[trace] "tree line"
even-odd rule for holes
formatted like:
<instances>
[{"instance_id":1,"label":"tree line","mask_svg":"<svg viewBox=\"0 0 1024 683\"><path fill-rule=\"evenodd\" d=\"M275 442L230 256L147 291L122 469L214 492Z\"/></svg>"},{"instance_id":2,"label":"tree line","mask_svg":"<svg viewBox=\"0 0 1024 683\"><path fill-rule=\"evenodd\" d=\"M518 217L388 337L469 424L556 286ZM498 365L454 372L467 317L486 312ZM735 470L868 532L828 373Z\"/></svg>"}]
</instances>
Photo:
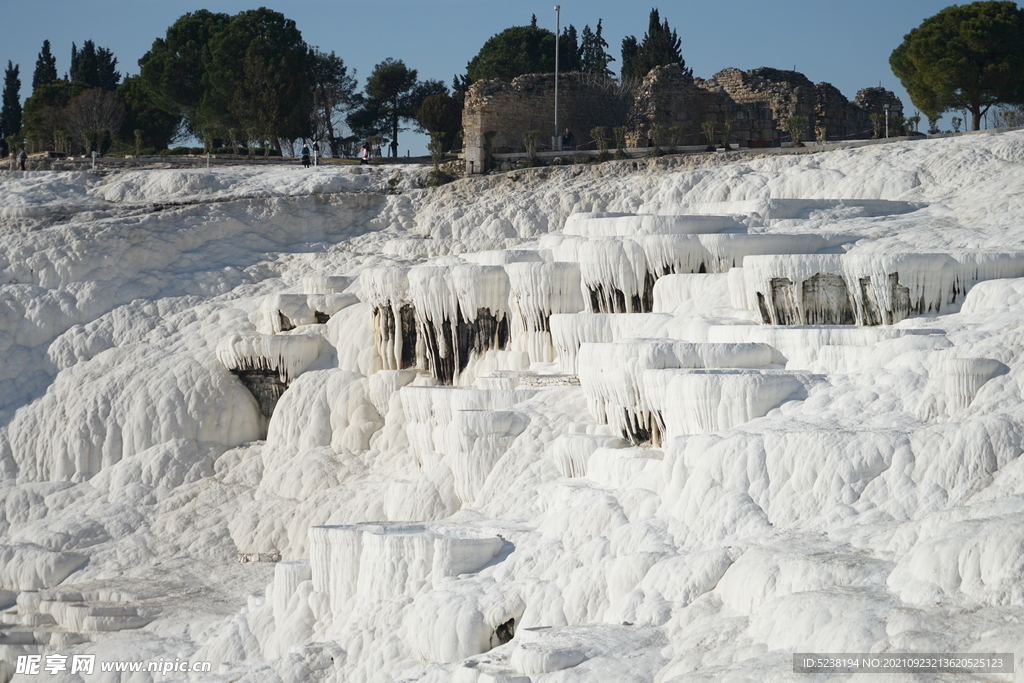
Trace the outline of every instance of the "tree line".
<instances>
[{"instance_id":1,"label":"tree line","mask_svg":"<svg viewBox=\"0 0 1024 683\"><path fill-rule=\"evenodd\" d=\"M390 57L374 67L360 93L355 73L334 52L326 53L306 44L294 22L278 12L262 8L231 15L202 10L180 16L139 60L139 74L121 77L113 51L87 40L80 47L72 43L70 67L61 78L48 40L43 42L32 77L30 97L20 106L20 68L8 62L0 112L0 153L19 148L26 139L33 150L50 149L67 153L106 152L112 148L139 153L166 149L180 139L195 137L208 150L277 153L297 140L321 140L334 156L349 151L358 139L389 145L391 156L397 156L399 133L414 128L431 134L431 152L449 151L459 144L462 104L472 82L494 78L509 80L521 74L554 71L555 33L537 26L536 15L528 26L512 27L490 38L467 65L466 74L454 76L450 89L440 80L419 80L417 71ZM677 63L684 67L678 35L653 9L647 34L640 41L631 35L622 41L622 79L640 78L654 65ZM592 30L588 23L580 33L571 23L558 38L562 71L581 71L606 80L614 77L601 19Z\"/></svg>"},{"instance_id":2,"label":"tree line","mask_svg":"<svg viewBox=\"0 0 1024 683\"><path fill-rule=\"evenodd\" d=\"M537 17L533 14L530 25L511 27L491 37L467 65L466 76L470 82L499 78L507 82L518 76L531 73L552 73L555 69L555 46L557 40L559 55L559 70L563 72L582 72L598 78L611 79L615 75L609 65L617 60L608 52L609 45L603 36L602 20L598 19L594 30L587 24L580 33L573 24L569 24L556 39L554 32L537 26ZM686 69L681 50L681 41L666 19L662 20L658 8L650 11L648 32L639 41L634 35L623 38L621 49L621 80L628 81L640 79L656 66L678 64L688 76L693 73Z\"/></svg>"},{"instance_id":3,"label":"tree line","mask_svg":"<svg viewBox=\"0 0 1024 683\"><path fill-rule=\"evenodd\" d=\"M44 41L32 75L30 98L20 105L21 68L7 61L0 111L0 152L6 154L27 139L34 149L105 152L114 145L134 152L165 149L181 138L196 137L209 150L262 149L267 155L299 140L319 140L338 156L360 139L390 146L391 156L397 156L399 133L412 128L430 133L432 154L457 147L465 93L474 81L493 79L509 81L522 74L553 72L557 44L562 72L578 71L599 79L615 79L601 18L579 31L571 23L559 34L538 26L535 14L529 25L510 27L487 40L449 87L439 80L419 80L417 71L390 57L375 66L360 93L355 73L334 52L326 53L305 43L293 20L262 7L232 15L201 10L181 16L139 61L139 74L122 78L113 52L88 40L72 46L69 70L60 78L49 41ZM914 103L933 123L946 111L969 112L973 129L992 106L1024 105L1024 12L1010 0L984 0L945 9L910 32L889 60ZM693 76L683 60L679 35L654 7L644 36L621 40L619 82L636 82L657 66L678 64L687 78Z\"/></svg>"},{"instance_id":4,"label":"tree line","mask_svg":"<svg viewBox=\"0 0 1024 683\"><path fill-rule=\"evenodd\" d=\"M139 60L139 74L122 78L113 52L88 40L72 47L70 69L60 78L49 41L44 41L33 75L31 96L20 106L20 68L8 62L0 112L0 152L21 148L23 139L34 149L51 149L68 153L96 151L103 153L113 147L139 152L166 149L177 140L193 136L208 149L262 149L264 154L275 153L298 140L320 141L336 156L360 139L389 140L393 157L398 154L398 136L411 121L419 128L418 115L425 99L433 103L425 118L451 149L462 105L440 80L418 80L418 73L399 60L387 59L375 67L361 93L354 72L334 52L326 53L305 43L294 21L277 12L262 8L231 15L201 10L182 15Z\"/></svg>"}]
</instances>

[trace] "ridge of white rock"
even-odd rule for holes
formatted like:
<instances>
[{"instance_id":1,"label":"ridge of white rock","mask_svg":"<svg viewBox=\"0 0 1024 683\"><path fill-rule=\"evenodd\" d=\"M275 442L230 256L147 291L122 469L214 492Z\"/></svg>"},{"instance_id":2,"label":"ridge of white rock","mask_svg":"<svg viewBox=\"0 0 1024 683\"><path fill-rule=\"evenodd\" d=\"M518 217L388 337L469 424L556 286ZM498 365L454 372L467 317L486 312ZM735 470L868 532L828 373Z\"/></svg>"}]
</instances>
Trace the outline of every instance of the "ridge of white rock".
<instances>
[{"instance_id":1,"label":"ridge of white rock","mask_svg":"<svg viewBox=\"0 0 1024 683\"><path fill-rule=\"evenodd\" d=\"M668 336L659 333L672 318L667 314L602 314L583 313L552 315L550 321L552 341L563 372L576 374L578 367L578 354L581 344L589 342L611 342L622 338Z\"/></svg>"},{"instance_id":2,"label":"ridge of white rock","mask_svg":"<svg viewBox=\"0 0 1024 683\"><path fill-rule=\"evenodd\" d=\"M659 277L654 286L652 312L657 313L672 313L686 303L699 300L702 305L711 308L732 307L732 300L728 273L700 274L686 273L688 274L671 274Z\"/></svg>"},{"instance_id":3,"label":"ridge of white rock","mask_svg":"<svg viewBox=\"0 0 1024 683\"><path fill-rule=\"evenodd\" d=\"M265 298L260 308L262 318L260 329L268 334L276 334L294 329L300 326L326 323L332 315L348 306L358 303L358 297L352 294L296 294L278 293Z\"/></svg>"},{"instance_id":4,"label":"ridge of white rock","mask_svg":"<svg viewBox=\"0 0 1024 683\"><path fill-rule=\"evenodd\" d=\"M304 293L312 295L321 295L342 294L350 287L355 280L354 277L343 275L332 275L317 274L304 276L301 280L301 288Z\"/></svg>"},{"instance_id":5,"label":"ridge of white rock","mask_svg":"<svg viewBox=\"0 0 1024 683\"><path fill-rule=\"evenodd\" d=\"M444 452L445 432L460 411L483 411L507 409L536 395L536 389L478 389L473 387L451 386L404 386L399 391L410 446L413 453L421 457L431 453Z\"/></svg>"},{"instance_id":6,"label":"ridge of white rock","mask_svg":"<svg viewBox=\"0 0 1024 683\"><path fill-rule=\"evenodd\" d=\"M742 369L651 369L644 371L641 380L642 402L651 412L659 416L663 425L663 440L668 441L678 436L718 432L738 426L764 416L785 401L798 395L808 381L795 373L780 370Z\"/></svg>"},{"instance_id":7,"label":"ridge of white rock","mask_svg":"<svg viewBox=\"0 0 1024 683\"><path fill-rule=\"evenodd\" d=\"M569 478L584 477L588 475L588 464L591 456L600 449L621 449L627 446L628 442L621 438L602 435L561 435L551 445L551 457L562 476Z\"/></svg>"},{"instance_id":8,"label":"ridge of white rock","mask_svg":"<svg viewBox=\"0 0 1024 683\"><path fill-rule=\"evenodd\" d=\"M1006 373L1010 370L1003 364L993 359L973 358L950 358L946 357L934 365L930 373L929 383L915 413L921 420L930 420L939 417L955 417L969 406L983 385L997 375Z\"/></svg>"},{"instance_id":9,"label":"ridge of white rock","mask_svg":"<svg viewBox=\"0 0 1024 683\"><path fill-rule=\"evenodd\" d=\"M505 543L499 536L452 525L435 524L368 523L342 526L315 526L310 528L310 560L312 587L315 592L326 596L329 609L328 618L342 620L353 604L372 604L414 596L422 591L440 587L445 579L479 571L499 554Z\"/></svg>"},{"instance_id":10,"label":"ridge of white rock","mask_svg":"<svg viewBox=\"0 0 1024 683\"><path fill-rule=\"evenodd\" d=\"M417 367L417 358L422 356L417 347L421 342L417 336L414 306L409 292L408 269L396 267L367 268L360 274L359 281L363 299L373 307L374 324L378 350L385 370L396 370Z\"/></svg>"},{"instance_id":11,"label":"ridge of white rock","mask_svg":"<svg viewBox=\"0 0 1024 683\"><path fill-rule=\"evenodd\" d=\"M593 313L641 313L650 311L653 304L653 289L655 278L648 270L647 260L642 246L632 239L603 238L581 242L577 248L577 257L580 261L581 279L589 311Z\"/></svg>"},{"instance_id":12,"label":"ridge of white rock","mask_svg":"<svg viewBox=\"0 0 1024 683\"><path fill-rule=\"evenodd\" d=\"M423 265L408 270L408 284L417 324L417 339L421 339L427 367L436 380L444 384L456 383L473 360L481 358L488 350L505 350L509 341L508 301L509 279L502 266L461 265L452 267Z\"/></svg>"},{"instance_id":13,"label":"ridge of white rock","mask_svg":"<svg viewBox=\"0 0 1024 683\"><path fill-rule=\"evenodd\" d=\"M451 420L442 429L438 452L445 455L442 461L452 472L454 480L454 491L459 500L467 507L475 502L492 470L518 437L525 431L530 421L529 416L525 413L513 410L470 410L463 409L455 412Z\"/></svg>"},{"instance_id":14,"label":"ridge of white rock","mask_svg":"<svg viewBox=\"0 0 1024 683\"><path fill-rule=\"evenodd\" d=\"M563 228L564 234L591 237L608 237L626 235L673 235L703 233L714 233L726 230L735 230L742 229L743 225L732 216L726 215L660 215L607 212L584 212L573 214L567 219Z\"/></svg>"}]
</instances>

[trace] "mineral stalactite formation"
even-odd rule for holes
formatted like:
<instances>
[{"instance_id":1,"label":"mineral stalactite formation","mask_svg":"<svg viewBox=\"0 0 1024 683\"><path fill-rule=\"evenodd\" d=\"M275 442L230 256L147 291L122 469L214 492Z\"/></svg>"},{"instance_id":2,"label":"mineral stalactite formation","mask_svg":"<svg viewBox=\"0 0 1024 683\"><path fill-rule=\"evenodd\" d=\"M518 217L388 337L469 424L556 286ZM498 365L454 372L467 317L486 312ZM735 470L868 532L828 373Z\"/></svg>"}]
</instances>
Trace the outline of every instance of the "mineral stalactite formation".
<instances>
[{"instance_id":1,"label":"mineral stalactite formation","mask_svg":"<svg viewBox=\"0 0 1024 683\"><path fill-rule=\"evenodd\" d=\"M231 370L254 396L260 408L260 413L269 420L273 413L279 399L287 388L287 384L281 380L277 368L244 367L249 363L244 363L243 367L235 368Z\"/></svg>"},{"instance_id":2,"label":"mineral stalactite formation","mask_svg":"<svg viewBox=\"0 0 1024 683\"><path fill-rule=\"evenodd\" d=\"M245 385L258 403L261 415L269 421L279 400L291 381L305 370L319 355L322 341L320 335L290 334L271 335L235 335L221 341L216 352L221 363Z\"/></svg>"},{"instance_id":3,"label":"mineral stalactite formation","mask_svg":"<svg viewBox=\"0 0 1024 683\"><path fill-rule=\"evenodd\" d=\"M911 316L941 313L962 302L965 292L978 282L996 278L1024 276L1024 252L958 252L949 254L931 253L882 253L750 255L743 261L742 278L748 291L744 298L755 301L762 323L784 325L893 325Z\"/></svg>"},{"instance_id":4,"label":"mineral stalactite formation","mask_svg":"<svg viewBox=\"0 0 1024 683\"><path fill-rule=\"evenodd\" d=\"M417 367L418 351L418 340L415 312L408 290L408 269L393 267L365 269L359 277L364 299L373 307L373 316L378 353L386 370L398 370Z\"/></svg>"}]
</instances>

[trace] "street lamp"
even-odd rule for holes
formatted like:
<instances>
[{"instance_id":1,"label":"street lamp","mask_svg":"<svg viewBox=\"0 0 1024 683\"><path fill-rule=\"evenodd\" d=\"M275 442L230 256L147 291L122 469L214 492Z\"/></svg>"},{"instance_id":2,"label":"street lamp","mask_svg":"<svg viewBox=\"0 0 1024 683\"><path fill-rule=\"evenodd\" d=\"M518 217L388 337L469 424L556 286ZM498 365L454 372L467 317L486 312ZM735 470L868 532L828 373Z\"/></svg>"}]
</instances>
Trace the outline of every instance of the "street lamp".
<instances>
[{"instance_id":1,"label":"street lamp","mask_svg":"<svg viewBox=\"0 0 1024 683\"><path fill-rule=\"evenodd\" d=\"M883 106L885 117L885 137L888 138L889 136L889 118L890 104L886 103Z\"/></svg>"},{"instance_id":2,"label":"street lamp","mask_svg":"<svg viewBox=\"0 0 1024 683\"><path fill-rule=\"evenodd\" d=\"M559 60L560 12L560 5L555 5L554 8L556 12L556 29L555 36L556 40L555 61L554 92L554 107L555 111L554 115L555 129L554 147L560 150L561 148L559 133L559 123L558 116L559 112L558 103L558 82Z\"/></svg>"}]
</instances>

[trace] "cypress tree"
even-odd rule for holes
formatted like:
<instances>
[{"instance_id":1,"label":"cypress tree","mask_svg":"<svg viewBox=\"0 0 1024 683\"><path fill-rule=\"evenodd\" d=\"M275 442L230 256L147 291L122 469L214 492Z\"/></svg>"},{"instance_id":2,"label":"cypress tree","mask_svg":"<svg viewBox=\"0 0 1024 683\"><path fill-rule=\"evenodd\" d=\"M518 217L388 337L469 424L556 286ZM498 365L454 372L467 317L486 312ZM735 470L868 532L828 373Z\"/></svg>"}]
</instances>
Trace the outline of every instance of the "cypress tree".
<instances>
[{"instance_id":1,"label":"cypress tree","mask_svg":"<svg viewBox=\"0 0 1024 683\"><path fill-rule=\"evenodd\" d=\"M562 72L581 71L581 54L577 30L571 23L567 28L563 29L559 44L560 52L560 69Z\"/></svg>"},{"instance_id":2,"label":"cypress tree","mask_svg":"<svg viewBox=\"0 0 1024 683\"><path fill-rule=\"evenodd\" d=\"M622 39L621 52L622 65L621 72L621 76L623 80L635 78L637 69L636 64L639 53L639 45L635 36L627 36Z\"/></svg>"},{"instance_id":3,"label":"cypress tree","mask_svg":"<svg viewBox=\"0 0 1024 683\"><path fill-rule=\"evenodd\" d=\"M622 41L622 78L643 78L652 68L678 63L686 76L692 76L692 69L687 69L681 54L681 42L676 31L670 28L667 20L661 20L658 10L653 8L649 16L649 29L642 41L638 43L635 37L629 36Z\"/></svg>"},{"instance_id":4,"label":"cypress tree","mask_svg":"<svg viewBox=\"0 0 1024 683\"><path fill-rule=\"evenodd\" d=\"M17 135L20 131L22 123L22 110L19 97L21 82L19 77L20 65L14 65L9 61L5 72L2 96L2 108L0 108L0 147L5 155L9 152L6 137Z\"/></svg>"},{"instance_id":5,"label":"cypress tree","mask_svg":"<svg viewBox=\"0 0 1024 683\"><path fill-rule=\"evenodd\" d=\"M99 87L112 91L116 90L120 82L121 74L116 71L117 59L109 49L101 47L96 50L97 64L97 79Z\"/></svg>"},{"instance_id":6,"label":"cypress tree","mask_svg":"<svg viewBox=\"0 0 1024 683\"><path fill-rule=\"evenodd\" d=\"M616 60L607 52L608 44L602 36L602 21L600 18L594 31L587 24L583 30L580 47L581 71L592 75L610 78L614 74L608 67L609 63Z\"/></svg>"},{"instance_id":7,"label":"cypress tree","mask_svg":"<svg viewBox=\"0 0 1024 683\"><path fill-rule=\"evenodd\" d=\"M69 80L81 82L93 87L100 87L99 70L99 64L95 44L92 40L86 40L81 50L76 51L73 42L72 55L72 66Z\"/></svg>"},{"instance_id":8,"label":"cypress tree","mask_svg":"<svg viewBox=\"0 0 1024 683\"><path fill-rule=\"evenodd\" d=\"M56 66L56 60L51 52L49 40L44 40L41 51L38 56L33 75L32 86L34 92L39 87L47 84L58 78Z\"/></svg>"},{"instance_id":9,"label":"cypress tree","mask_svg":"<svg viewBox=\"0 0 1024 683\"><path fill-rule=\"evenodd\" d=\"M83 83L92 87L100 87L110 91L116 90L122 75L116 71L117 61L111 50L101 47L97 47L93 40L86 40L79 51L73 42L72 48L71 67L68 80Z\"/></svg>"}]
</instances>

